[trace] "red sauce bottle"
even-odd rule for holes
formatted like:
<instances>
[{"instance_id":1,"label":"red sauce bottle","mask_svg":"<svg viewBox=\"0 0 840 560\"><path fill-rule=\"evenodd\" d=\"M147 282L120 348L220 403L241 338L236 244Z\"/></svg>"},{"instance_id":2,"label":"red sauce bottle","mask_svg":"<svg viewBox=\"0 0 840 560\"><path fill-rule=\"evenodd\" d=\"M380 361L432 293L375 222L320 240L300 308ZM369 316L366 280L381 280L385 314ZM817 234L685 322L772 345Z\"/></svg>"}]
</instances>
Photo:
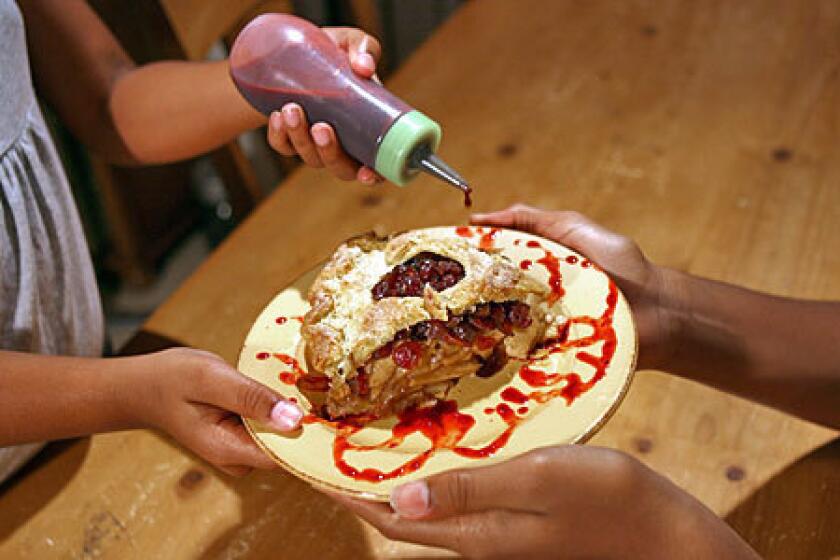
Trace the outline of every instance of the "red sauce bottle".
<instances>
[{"instance_id":1,"label":"red sauce bottle","mask_svg":"<svg viewBox=\"0 0 840 560\"><path fill-rule=\"evenodd\" d=\"M354 158L398 185L404 185L420 171L429 173L467 192L467 183L434 153L440 143L441 129L439 125L395 96L378 83L358 76L351 69L347 55L338 48L323 30L303 19L283 14L264 14L251 21L237 37L230 54L231 75L239 91L259 111L267 115L292 101L303 107L310 123L325 122L332 125L345 151Z\"/></svg>"}]
</instances>

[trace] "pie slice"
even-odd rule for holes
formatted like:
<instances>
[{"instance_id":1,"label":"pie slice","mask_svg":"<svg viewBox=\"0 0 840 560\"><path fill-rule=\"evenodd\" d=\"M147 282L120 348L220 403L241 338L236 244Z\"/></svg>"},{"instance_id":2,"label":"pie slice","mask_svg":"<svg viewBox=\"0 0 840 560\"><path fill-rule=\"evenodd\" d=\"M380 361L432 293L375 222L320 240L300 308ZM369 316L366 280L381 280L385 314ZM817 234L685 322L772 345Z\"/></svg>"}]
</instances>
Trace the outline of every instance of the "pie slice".
<instances>
[{"instance_id":1,"label":"pie slice","mask_svg":"<svg viewBox=\"0 0 840 560\"><path fill-rule=\"evenodd\" d=\"M440 398L461 378L468 375L489 376L503 367L509 357L525 358L534 345L544 337L546 326L545 288L497 252L479 249L460 237L440 238L421 232L409 232L390 238L379 238L371 234L352 239L340 247L316 279L308 295L311 308L303 320L302 333L310 375L325 375L330 382L323 414L332 419L361 415L380 417Z\"/></svg>"}]
</instances>

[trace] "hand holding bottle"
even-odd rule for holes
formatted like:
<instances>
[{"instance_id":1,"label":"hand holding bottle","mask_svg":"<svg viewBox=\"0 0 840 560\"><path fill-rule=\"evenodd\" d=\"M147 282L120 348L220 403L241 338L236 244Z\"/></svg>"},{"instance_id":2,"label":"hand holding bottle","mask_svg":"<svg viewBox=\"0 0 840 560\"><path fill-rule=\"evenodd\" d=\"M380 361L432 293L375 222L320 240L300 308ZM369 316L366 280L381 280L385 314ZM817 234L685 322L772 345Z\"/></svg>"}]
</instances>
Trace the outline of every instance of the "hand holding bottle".
<instances>
[{"instance_id":1,"label":"hand holding bottle","mask_svg":"<svg viewBox=\"0 0 840 560\"><path fill-rule=\"evenodd\" d=\"M358 72L371 73L371 40L361 36L355 43L352 35L336 38L306 20L285 14L262 14L244 27L232 46L229 60L231 76L239 92L258 111L269 116L275 126L282 124L289 142L285 150L293 149L311 165L325 165L341 178L358 177L367 182L375 181L373 173L356 166L362 165L397 185L404 186L421 172L429 174L462 191L469 207L471 189L463 178L436 155L442 133L440 125L396 96L381 85ZM329 149L340 144L344 153ZM282 117L273 117L279 107ZM308 122L319 121L309 130Z\"/></svg>"},{"instance_id":2,"label":"hand holding bottle","mask_svg":"<svg viewBox=\"0 0 840 560\"><path fill-rule=\"evenodd\" d=\"M320 168L324 167L335 176L343 180L356 180L369 185L382 181L381 177L368 167L361 165L347 154L340 145L334 130L329 124L321 122L310 125L302 108L297 103L288 103L279 111L275 111L270 115L267 138L272 148L282 155L289 156L299 155L304 162L311 167ZM323 29L339 48L347 53L351 68L359 77L376 80L375 72L377 63L381 55L381 48L377 39L356 28L338 27L328 27Z\"/></svg>"}]
</instances>

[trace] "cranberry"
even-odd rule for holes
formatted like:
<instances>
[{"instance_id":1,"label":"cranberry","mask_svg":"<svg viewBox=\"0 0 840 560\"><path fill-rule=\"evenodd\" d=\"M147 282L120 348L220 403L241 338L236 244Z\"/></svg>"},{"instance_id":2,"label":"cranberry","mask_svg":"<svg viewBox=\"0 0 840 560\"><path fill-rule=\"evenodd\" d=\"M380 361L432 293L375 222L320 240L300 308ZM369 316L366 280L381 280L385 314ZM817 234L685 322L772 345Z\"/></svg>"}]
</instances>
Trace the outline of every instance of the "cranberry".
<instances>
[{"instance_id":1,"label":"cranberry","mask_svg":"<svg viewBox=\"0 0 840 560\"><path fill-rule=\"evenodd\" d=\"M434 340L446 340L449 336L445 325L442 321L438 320L432 320L428 322L429 326L428 338Z\"/></svg>"},{"instance_id":2,"label":"cranberry","mask_svg":"<svg viewBox=\"0 0 840 560\"><path fill-rule=\"evenodd\" d=\"M421 278L424 282L428 282L432 278L435 273L435 265L434 261L429 260L425 260L420 263L418 270Z\"/></svg>"},{"instance_id":3,"label":"cranberry","mask_svg":"<svg viewBox=\"0 0 840 560\"><path fill-rule=\"evenodd\" d=\"M391 272L384 275L372 289L372 295L375 301L387 297L417 297L422 296L425 286L429 285L437 291L442 291L458 283L464 276L464 270L461 264L454 260L431 253L422 253L395 267Z\"/></svg>"},{"instance_id":4,"label":"cranberry","mask_svg":"<svg viewBox=\"0 0 840 560\"><path fill-rule=\"evenodd\" d=\"M460 343L466 345L471 345L477 334L476 329L466 321L460 318L457 319L459 320L447 322L447 326L450 335Z\"/></svg>"},{"instance_id":5,"label":"cranberry","mask_svg":"<svg viewBox=\"0 0 840 560\"><path fill-rule=\"evenodd\" d=\"M475 347L479 350L487 350L493 348L497 344L497 340L495 338L488 336L478 336L475 341Z\"/></svg>"},{"instance_id":6,"label":"cranberry","mask_svg":"<svg viewBox=\"0 0 840 560\"><path fill-rule=\"evenodd\" d=\"M424 285L415 270L407 272L396 280L395 287L396 293L401 296L412 296L417 297L422 296Z\"/></svg>"},{"instance_id":7,"label":"cranberry","mask_svg":"<svg viewBox=\"0 0 840 560\"><path fill-rule=\"evenodd\" d=\"M487 316L480 316L472 315L469 320L472 325L481 330L491 330L495 328L495 323L491 317Z\"/></svg>"},{"instance_id":8,"label":"cranberry","mask_svg":"<svg viewBox=\"0 0 840 560\"><path fill-rule=\"evenodd\" d=\"M491 316L495 324L495 326L501 330L504 324L507 320L506 314L503 306L497 303L492 304Z\"/></svg>"},{"instance_id":9,"label":"cranberry","mask_svg":"<svg viewBox=\"0 0 840 560\"><path fill-rule=\"evenodd\" d=\"M530 309L528 305L521 302L511 302L506 311L507 318L514 327L522 329L529 327L531 323Z\"/></svg>"},{"instance_id":10,"label":"cranberry","mask_svg":"<svg viewBox=\"0 0 840 560\"><path fill-rule=\"evenodd\" d=\"M391 353L393 349L393 343L389 342L375 351L372 356L375 359L382 359L388 357Z\"/></svg>"},{"instance_id":11,"label":"cranberry","mask_svg":"<svg viewBox=\"0 0 840 560\"><path fill-rule=\"evenodd\" d=\"M372 291L372 295L374 300L378 300L382 299L387 296L390 286L387 282L381 281L375 285Z\"/></svg>"},{"instance_id":12,"label":"cranberry","mask_svg":"<svg viewBox=\"0 0 840 560\"><path fill-rule=\"evenodd\" d=\"M392 354L392 358L397 366L408 370L412 369L418 365L420 360L423 348L421 344L411 341L405 341L396 346Z\"/></svg>"},{"instance_id":13,"label":"cranberry","mask_svg":"<svg viewBox=\"0 0 840 560\"><path fill-rule=\"evenodd\" d=\"M412 340L423 341L428 340L431 328L429 321L423 321L412 326L410 330L410 337Z\"/></svg>"},{"instance_id":14,"label":"cranberry","mask_svg":"<svg viewBox=\"0 0 840 560\"><path fill-rule=\"evenodd\" d=\"M471 315L478 317L486 317L490 316L491 308L490 304L484 303L476 306Z\"/></svg>"}]
</instances>

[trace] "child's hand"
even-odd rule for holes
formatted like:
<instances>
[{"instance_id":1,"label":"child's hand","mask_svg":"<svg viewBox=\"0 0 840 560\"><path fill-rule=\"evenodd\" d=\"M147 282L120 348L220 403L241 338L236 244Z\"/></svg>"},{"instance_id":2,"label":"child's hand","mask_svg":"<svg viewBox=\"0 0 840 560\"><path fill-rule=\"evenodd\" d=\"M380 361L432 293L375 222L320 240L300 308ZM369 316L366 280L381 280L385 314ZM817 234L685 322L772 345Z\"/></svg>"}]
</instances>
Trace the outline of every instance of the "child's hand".
<instances>
[{"instance_id":1,"label":"child's hand","mask_svg":"<svg viewBox=\"0 0 840 560\"><path fill-rule=\"evenodd\" d=\"M310 127L302 108L294 103L290 103L270 115L267 138L269 143L279 154L288 156L299 155L304 162L311 167L319 168L324 167L334 175L342 180L352 180L356 179L365 184L373 184L383 179L368 167L361 165L344 152L332 127L325 123L316 123ZM376 64L381 54L381 47L375 38L358 29L342 27L323 28L337 45L348 54L351 66L355 73L365 78L375 79Z\"/></svg>"},{"instance_id":2,"label":"child's hand","mask_svg":"<svg viewBox=\"0 0 840 560\"><path fill-rule=\"evenodd\" d=\"M244 376L217 356L208 352L184 348L179 348L127 359L133 361L127 375L132 376L125 389L129 394L125 400L140 424L161 429L198 455L224 472L236 476L242 476L254 468L270 469L277 466L252 440L241 421L240 415L261 421L274 427L279 431L296 430L303 413L296 405L282 399L270 389Z\"/></svg>"},{"instance_id":3,"label":"child's hand","mask_svg":"<svg viewBox=\"0 0 840 560\"><path fill-rule=\"evenodd\" d=\"M485 467L452 471L398 487L392 494L391 506L330 494L338 501L372 524L388 538L447 548L469 558L651 558L757 558L753 551L726 525L699 502L636 460L622 453L602 448L578 446L560 446L536 450L506 462Z\"/></svg>"},{"instance_id":4,"label":"child's hand","mask_svg":"<svg viewBox=\"0 0 840 560\"><path fill-rule=\"evenodd\" d=\"M550 239L582 253L608 273L620 287L631 305L639 333L640 351L640 368L655 368L662 365L671 351L669 341L675 338L678 321L668 312L665 303L675 298L670 296L680 290L677 278L648 260L633 240L603 228L577 212L569 211L548 211L517 204L507 209L486 214L476 214L472 216L472 223L517 229Z\"/></svg>"}]
</instances>

